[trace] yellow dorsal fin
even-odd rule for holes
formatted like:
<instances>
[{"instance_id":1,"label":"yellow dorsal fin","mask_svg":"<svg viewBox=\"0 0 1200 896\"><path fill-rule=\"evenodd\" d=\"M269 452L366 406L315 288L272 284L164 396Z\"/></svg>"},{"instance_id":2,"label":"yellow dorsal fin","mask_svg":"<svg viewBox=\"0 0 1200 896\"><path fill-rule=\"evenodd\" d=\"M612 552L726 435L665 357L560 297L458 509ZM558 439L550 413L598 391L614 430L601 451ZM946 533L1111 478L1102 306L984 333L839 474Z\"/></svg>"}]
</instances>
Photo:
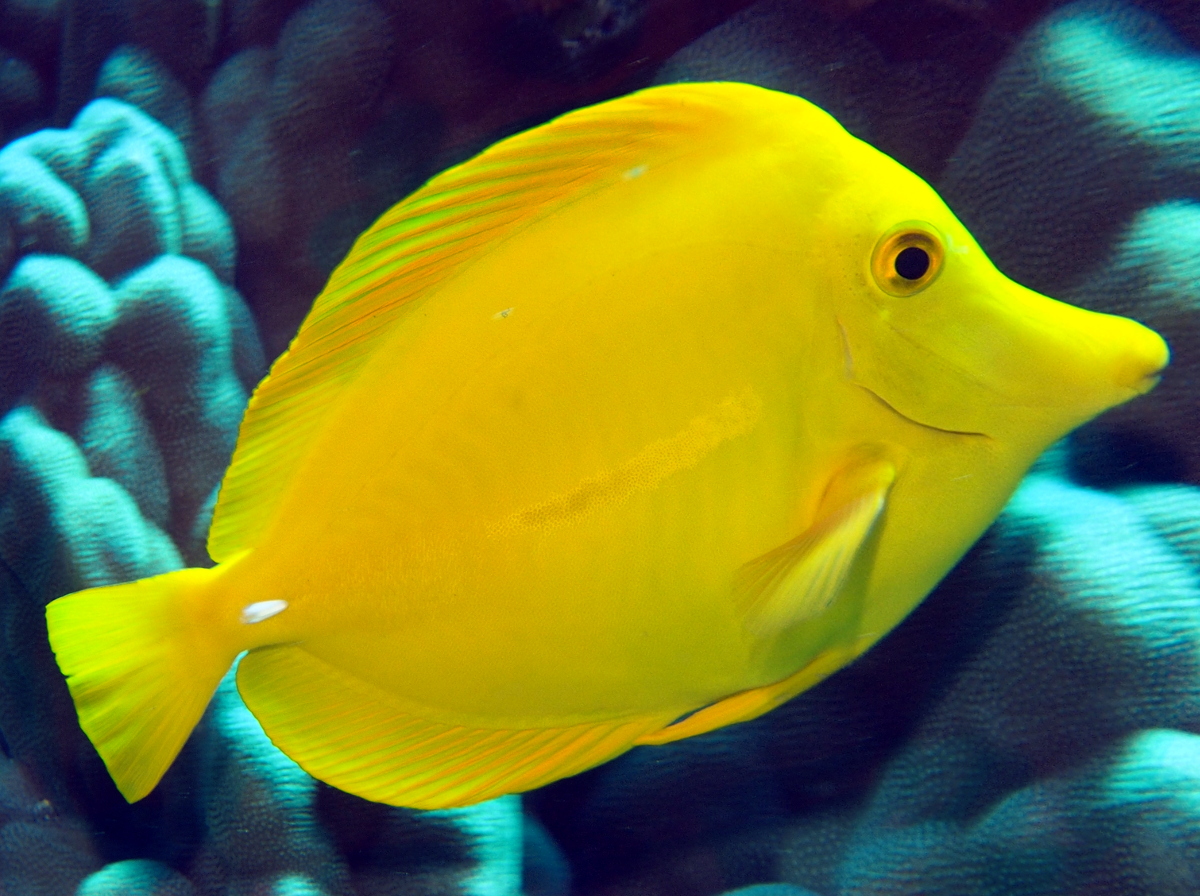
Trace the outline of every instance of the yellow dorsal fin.
<instances>
[{"instance_id":1,"label":"yellow dorsal fin","mask_svg":"<svg viewBox=\"0 0 1200 896\"><path fill-rule=\"evenodd\" d=\"M896 474L895 467L885 459L851 465L835 476L827 489L814 524L798 537L744 565L735 576L734 592L749 631L760 636L769 636L816 617L828 609L841 592L856 558L860 555L884 509L888 492Z\"/></svg>"},{"instance_id":2,"label":"yellow dorsal fin","mask_svg":"<svg viewBox=\"0 0 1200 896\"><path fill-rule=\"evenodd\" d=\"M559 727L520 729L487 729L448 724L421 718L421 710L406 706L391 695L354 676L336 669L296 645L251 650L238 665L237 684L243 699L272 741L311 775L338 788L376 802L422 809L438 809L467 805L509 793L522 792L593 767L629 749L638 738L661 727L666 719L652 716Z\"/></svg>"},{"instance_id":3,"label":"yellow dorsal fin","mask_svg":"<svg viewBox=\"0 0 1200 896\"><path fill-rule=\"evenodd\" d=\"M290 478L337 399L409 307L493 246L586 194L640 174L684 154L712 151L714 135L730 132L721 125L763 103L763 91L740 84L711 83L660 86L568 114L502 141L475 157L439 175L390 210L360 236L317 300L294 340L253 394L241 426L238 444L221 489L208 539L209 554L218 561L254 545L273 515Z\"/></svg>"}]
</instances>

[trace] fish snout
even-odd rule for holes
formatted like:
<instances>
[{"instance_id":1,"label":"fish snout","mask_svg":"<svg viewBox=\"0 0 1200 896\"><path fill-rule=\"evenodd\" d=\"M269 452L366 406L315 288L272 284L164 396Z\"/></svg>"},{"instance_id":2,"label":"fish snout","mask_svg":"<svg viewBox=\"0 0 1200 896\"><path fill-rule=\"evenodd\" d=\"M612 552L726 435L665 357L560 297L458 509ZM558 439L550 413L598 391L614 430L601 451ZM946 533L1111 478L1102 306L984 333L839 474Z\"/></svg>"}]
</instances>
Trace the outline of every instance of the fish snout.
<instances>
[{"instance_id":1,"label":"fish snout","mask_svg":"<svg viewBox=\"0 0 1200 896\"><path fill-rule=\"evenodd\" d=\"M1161 379L1162 373L1170 362L1170 350L1166 342L1158 333L1133 321L1126 321L1136 329L1132 332L1127 350L1114 366L1114 377L1118 388L1131 390L1135 395L1142 395L1153 389Z\"/></svg>"},{"instance_id":2,"label":"fish snout","mask_svg":"<svg viewBox=\"0 0 1200 896\"><path fill-rule=\"evenodd\" d=\"M1030 364L1023 377L1026 388L1033 387L1037 396L1034 405L1074 407L1085 419L1150 391L1157 383L1170 358L1169 347L1157 332L1129 318L1088 310L1043 296L1021 287L1009 307L1016 311L1031 338L1018 353Z\"/></svg>"}]
</instances>

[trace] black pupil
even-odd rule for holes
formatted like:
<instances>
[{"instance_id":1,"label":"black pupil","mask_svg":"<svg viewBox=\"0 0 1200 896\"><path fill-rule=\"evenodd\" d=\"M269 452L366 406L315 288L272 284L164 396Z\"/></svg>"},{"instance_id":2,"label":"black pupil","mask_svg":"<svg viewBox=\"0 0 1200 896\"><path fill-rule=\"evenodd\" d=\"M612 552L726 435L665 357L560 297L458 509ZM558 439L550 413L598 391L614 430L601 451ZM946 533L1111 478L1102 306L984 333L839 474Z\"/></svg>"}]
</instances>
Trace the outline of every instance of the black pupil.
<instances>
[{"instance_id":1,"label":"black pupil","mask_svg":"<svg viewBox=\"0 0 1200 896\"><path fill-rule=\"evenodd\" d=\"M913 246L905 248L895 257L895 272L902 278L909 280L918 280L927 272L930 266L930 258L926 250Z\"/></svg>"}]
</instances>

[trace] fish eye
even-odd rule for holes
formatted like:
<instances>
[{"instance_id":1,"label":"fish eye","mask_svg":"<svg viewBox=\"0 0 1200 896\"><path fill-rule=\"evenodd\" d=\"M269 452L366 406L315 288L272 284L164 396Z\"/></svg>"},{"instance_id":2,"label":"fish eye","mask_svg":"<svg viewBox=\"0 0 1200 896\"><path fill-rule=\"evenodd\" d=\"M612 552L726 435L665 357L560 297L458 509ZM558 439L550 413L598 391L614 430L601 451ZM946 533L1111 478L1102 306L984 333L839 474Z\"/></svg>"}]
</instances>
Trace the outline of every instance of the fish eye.
<instances>
[{"instance_id":1,"label":"fish eye","mask_svg":"<svg viewBox=\"0 0 1200 896\"><path fill-rule=\"evenodd\" d=\"M944 249L940 239L929 226L911 222L906 222L889 230L877 243L872 259L872 273L879 287L888 294L901 297L913 295L928 286L939 275L944 259Z\"/></svg>"}]
</instances>

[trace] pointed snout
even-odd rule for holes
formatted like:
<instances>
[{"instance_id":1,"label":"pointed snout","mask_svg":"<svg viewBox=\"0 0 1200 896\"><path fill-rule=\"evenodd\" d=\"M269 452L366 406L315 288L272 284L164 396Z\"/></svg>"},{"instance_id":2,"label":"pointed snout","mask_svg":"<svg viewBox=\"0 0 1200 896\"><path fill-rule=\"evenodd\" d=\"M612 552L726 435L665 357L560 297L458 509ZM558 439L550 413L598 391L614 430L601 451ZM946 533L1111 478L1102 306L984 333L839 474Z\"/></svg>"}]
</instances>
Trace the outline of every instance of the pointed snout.
<instances>
[{"instance_id":1,"label":"pointed snout","mask_svg":"<svg viewBox=\"0 0 1200 896\"><path fill-rule=\"evenodd\" d=\"M1017 296L1009 296L1013 306L1030 325L1026 361L1042 372L1043 406L1074 406L1089 417L1150 391L1158 382L1170 358L1169 347L1158 333L1132 319L1087 310L1020 288Z\"/></svg>"},{"instance_id":2,"label":"pointed snout","mask_svg":"<svg viewBox=\"0 0 1200 896\"><path fill-rule=\"evenodd\" d=\"M1146 394L1157 385L1170 359L1170 350L1164 339L1156 332L1142 325L1124 318L1115 318L1126 324L1132 324L1133 328L1130 333L1128 350L1115 366L1114 374L1118 387L1130 389L1136 395Z\"/></svg>"}]
</instances>

